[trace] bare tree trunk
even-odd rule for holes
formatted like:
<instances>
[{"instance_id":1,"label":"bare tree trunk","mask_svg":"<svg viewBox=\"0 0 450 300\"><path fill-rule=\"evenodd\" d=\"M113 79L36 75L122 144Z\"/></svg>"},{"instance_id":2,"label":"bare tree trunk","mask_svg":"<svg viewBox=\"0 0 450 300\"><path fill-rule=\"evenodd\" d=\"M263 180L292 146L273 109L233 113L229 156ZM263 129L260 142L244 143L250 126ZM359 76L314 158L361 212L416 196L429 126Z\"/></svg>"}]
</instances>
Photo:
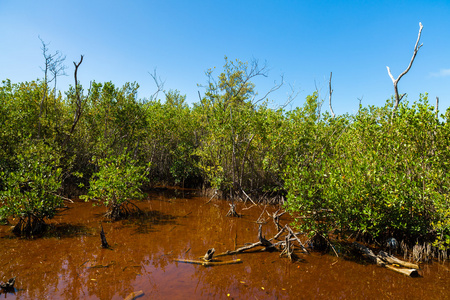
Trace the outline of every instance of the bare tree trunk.
<instances>
[{"instance_id":1,"label":"bare tree trunk","mask_svg":"<svg viewBox=\"0 0 450 300\"><path fill-rule=\"evenodd\" d=\"M423 45L424 44L419 44L421 34L423 27L422 23L419 23L420 28L419 29L418 37L415 45L413 55L409 64L406 70L399 75L397 79L394 79L389 67L387 65L387 70L390 77L392 81L394 86L395 96L395 102L391 118L393 118L400 102L405 95L406 94L402 94L400 97L398 91L398 86L397 86L399 81L410 69L419 50Z\"/></svg>"},{"instance_id":2,"label":"bare tree trunk","mask_svg":"<svg viewBox=\"0 0 450 300\"><path fill-rule=\"evenodd\" d=\"M78 67L80 66L83 60L84 55L81 55L81 60L77 63L73 62L74 66L75 66L74 77L75 82L76 100L76 110L74 115L74 119L70 132L70 134L72 134L80 118L82 111L82 101L80 93L80 89L81 89L78 83L77 76Z\"/></svg>"},{"instance_id":3,"label":"bare tree trunk","mask_svg":"<svg viewBox=\"0 0 450 300\"><path fill-rule=\"evenodd\" d=\"M69 133L66 138L63 145L64 146L66 145L75 129L76 126L81 116L82 110L82 98L80 94L80 91L81 87L79 86L77 76L78 68L81 64L83 60L84 55L81 55L81 60L77 63L73 62L73 63L75 67L74 75L75 85L75 97L76 107L74 115L74 119L70 130Z\"/></svg>"},{"instance_id":4,"label":"bare tree trunk","mask_svg":"<svg viewBox=\"0 0 450 300\"><path fill-rule=\"evenodd\" d=\"M335 114L332 108L331 101L333 91L331 85L332 76L332 72L330 72L329 87L329 104L331 113L333 118L335 118Z\"/></svg>"},{"instance_id":5,"label":"bare tree trunk","mask_svg":"<svg viewBox=\"0 0 450 300\"><path fill-rule=\"evenodd\" d=\"M436 97L436 101L435 112L435 116L437 120L438 118L438 111L439 101L439 97Z\"/></svg>"}]
</instances>

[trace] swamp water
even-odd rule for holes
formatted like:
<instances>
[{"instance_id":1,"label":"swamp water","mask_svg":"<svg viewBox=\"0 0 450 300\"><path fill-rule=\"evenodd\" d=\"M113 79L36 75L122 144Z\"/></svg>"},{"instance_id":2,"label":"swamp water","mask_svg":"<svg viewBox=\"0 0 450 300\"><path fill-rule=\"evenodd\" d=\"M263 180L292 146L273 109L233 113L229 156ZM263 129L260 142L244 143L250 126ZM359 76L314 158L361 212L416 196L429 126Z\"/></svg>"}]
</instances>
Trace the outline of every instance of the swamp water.
<instances>
[{"instance_id":1,"label":"swamp water","mask_svg":"<svg viewBox=\"0 0 450 300\"><path fill-rule=\"evenodd\" d=\"M239 247L246 243L257 242L258 225L255 221L259 218L265 206L246 206L238 202L237 211L243 214L242 218L225 217L230 205L226 201L214 200L207 204L209 198L197 197L195 191L161 190L150 194L148 200L137 203L141 209L148 213L146 219L108 222L102 217L105 207L94 207L89 203L77 201L61 212L51 221L52 227L46 237L29 240L15 237L10 231L10 226L0 226L0 282L16 276L15 293L0 293L0 298L11 299L124 299L132 292L141 291L145 294L137 299L307 299L315 298L332 299L401 299L405 298L426 299L450 299L450 265L435 263L422 265L419 278L410 278L370 264L361 264L328 255L313 253L309 255L299 253L301 262L292 263L286 258L280 258L278 252L266 253L246 253L218 258L223 261L241 259L243 263L208 267L178 262L177 259L197 259L205 254L208 249L215 248L216 254ZM264 213L267 223L263 227L263 234L269 239L277 232L272 220ZM102 249L99 235L101 222L111 249ZM266 205L267 212L272 213L278 208ZM291 221L284 215L279 223L284 224Z\"/></svg>"}]
</instances>

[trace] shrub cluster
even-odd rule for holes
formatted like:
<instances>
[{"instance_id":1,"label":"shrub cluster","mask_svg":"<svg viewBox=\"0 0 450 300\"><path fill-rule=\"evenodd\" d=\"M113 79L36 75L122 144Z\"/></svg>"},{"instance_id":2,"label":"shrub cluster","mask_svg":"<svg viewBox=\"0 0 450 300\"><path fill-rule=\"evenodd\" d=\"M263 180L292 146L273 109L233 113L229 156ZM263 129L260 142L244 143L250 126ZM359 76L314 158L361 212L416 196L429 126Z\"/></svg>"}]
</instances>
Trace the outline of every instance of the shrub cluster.
<instances>
[{"instance_id":1,"label":"shrub cluster","mask_svg":"<svg viewBox=\"0 0 450 300\"><path fill-rule=\"evenodd\" d=\"M290 110L268 108L266 97L259 99L251 79L266 73L256 65L227 60L222 73L215 80L210 69L204 97L191 106L186 104L185 97L177 91L165 91L163 99L137 99L139 85L130 82L119 88L110 82L102 83L93 82L88 90L71 88L63 95L48 89L45 80L13 84L7 79L0 88L0 219L19 217L23 224L52 217L62 204L60 195L73 196L82 185L88 199L98 199L115 210L112 215L122 215L120 204L142 195L139 189L144 182L210 187L220 192L227 198L276 199L297 217L297 226L306 233L345 237L356 233L376 238L391 236L412 241L432 238L442 249L450 246L449 162L450 154L450 110L438 117L424 94L412 106L404 101L392 115L392 99L383 107L360 107L358 114L333 117L320 111L321 102L316 92L307 97L303 106ZM81 98L81 111L77 105Z\"/></svg>"}]
</instances>

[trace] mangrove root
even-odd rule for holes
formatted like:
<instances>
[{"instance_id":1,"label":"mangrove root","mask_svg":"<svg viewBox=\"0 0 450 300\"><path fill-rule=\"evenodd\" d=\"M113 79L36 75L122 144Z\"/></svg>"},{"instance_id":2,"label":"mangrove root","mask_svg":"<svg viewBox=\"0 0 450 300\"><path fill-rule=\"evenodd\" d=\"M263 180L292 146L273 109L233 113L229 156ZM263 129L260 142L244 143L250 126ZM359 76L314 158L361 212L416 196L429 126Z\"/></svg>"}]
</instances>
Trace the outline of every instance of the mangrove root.
<instances>
[{"instance_id":1,"label":"mangrove root","mask_svg":"<svg viewBox=\"0 0 450 300\"><path fill-rule=\"evenodd\" d=\"M143 212L138 206L133 203L129 201L125 201L127 202L119 203L121 204L115 203L111 204L108 209L104 216L115 221L128 218L129 217L133 215L139 215L143 214Z\"/></svg>"},{"instance_id":2,"label":"mangrove root","mask_svg":"<svg viewBox=\"0 0 450 300\"><path fill-rule=\"evenodd\" d=\"M29 236L38 235L44 232L47 229L44 219L40 217L39 217L32 214L20 218L19 221L14 227L12 231L15 235L19 236L24 235Z\"/></svg>"}]
</instances>

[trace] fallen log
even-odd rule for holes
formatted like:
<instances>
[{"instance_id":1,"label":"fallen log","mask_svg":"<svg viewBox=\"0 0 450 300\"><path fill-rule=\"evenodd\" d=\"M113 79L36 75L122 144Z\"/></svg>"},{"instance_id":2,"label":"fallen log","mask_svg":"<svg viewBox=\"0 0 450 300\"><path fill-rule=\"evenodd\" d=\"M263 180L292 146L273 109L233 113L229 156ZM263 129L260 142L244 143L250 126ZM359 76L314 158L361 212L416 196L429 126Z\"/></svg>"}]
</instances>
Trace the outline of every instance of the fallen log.
<instances>
[{"instance_id":1,"label":"fallen log","mask_svg":"<svg viewBox=\"0 0 450 300\"><path fill-rule=\"evenodd\" d=\"M382 251L377 255L374 254L372 250L356 242L354 242L352 246L361 252L373 263L377 264L377 265L410 277L419 277L418 269L420 268L416 265L408 262L402 261L392 256L387 254L386 252ZM407 268L398 268L392 265L394 264L406 267Z\"/></svg>"},{"instance_id":2,"label":"fallen log","mask_svg":"<svg viewBox=\"0 0 450 300\"><path fill-rule=\"evenodd\" d=\"M418 264L416 264L409 262L403 261L383 251L380 251L378 255L380 258L387 262L391 264L396 264L402 266L406 268L414 269L418 269L420 268Z\"/></svg>"},{"instance_id":3,"label":"fallen log","mask_svg":"<svg viewBox=\"0 0 450 300\"><path fill-rule=\"evenodd\" d=\"M391 265L384 265L384 267L386 267L388 269L396 272L410 277L419 277L419 274L417 269L398 268L397 268Z\"/></svg>"}]
</instances>

